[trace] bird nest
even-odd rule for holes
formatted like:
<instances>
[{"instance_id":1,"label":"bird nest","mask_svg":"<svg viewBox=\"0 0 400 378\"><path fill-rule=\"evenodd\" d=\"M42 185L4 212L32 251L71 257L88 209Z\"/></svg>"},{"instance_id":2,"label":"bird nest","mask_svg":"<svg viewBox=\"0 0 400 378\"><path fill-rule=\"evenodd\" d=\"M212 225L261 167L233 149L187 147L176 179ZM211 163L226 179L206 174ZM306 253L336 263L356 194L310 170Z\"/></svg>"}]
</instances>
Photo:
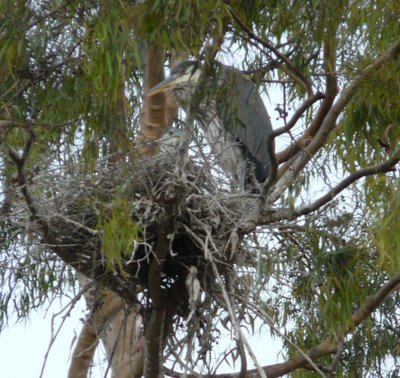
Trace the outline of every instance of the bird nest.
<instances>
[{"instance_id":1,"label":"bird nest","mask_svg":"<svg viewBox=\"0 0 400 378\"><path fill-rule=\"evenodd\" d=\"M196 272L196 278L204 290L215 286L215 275L211 274L210 261L214 264L221 276L228 274L243 256L238 226L242 217L249 209L245 201L223 188L214 176L192 161L179 155L162 154L149 158L138 158L136 153L128 158L99 163L88 173L84 166L69 172L65 166L50 173L39 175L33 179L34 192L41 194L35 199L37 210L37 231L49 247L83 274L108 286L131 302L139 286L144 293L148 292L151 263L156 260L160 269L160 283L163 290L171 290L188 277L189 272ZM181 300L187 305L190 295L181 295ZM45 222L46 230L42 229Z\"/></svg>"}]
</instances>

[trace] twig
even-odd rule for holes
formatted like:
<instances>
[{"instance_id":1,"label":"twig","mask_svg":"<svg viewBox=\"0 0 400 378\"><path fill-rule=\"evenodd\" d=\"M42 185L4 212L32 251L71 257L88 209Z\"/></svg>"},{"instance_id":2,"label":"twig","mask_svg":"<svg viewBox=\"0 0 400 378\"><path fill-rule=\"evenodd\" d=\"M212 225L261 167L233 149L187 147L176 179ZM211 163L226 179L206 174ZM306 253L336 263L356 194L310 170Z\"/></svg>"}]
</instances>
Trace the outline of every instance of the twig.
<instances>
[{"instance_id":1,"label":"twig","mask_svg":"<svg viewBox=\"0 0 400 378\"><path fill-rule=\"evenodd\" d=\"M289 69L286 73L288 73L296 82L302 86L309 95L313 94L312 86L308 79L302 73L288 58L272 45L268 42L257 35L246 25L244 23L228 4L228 9L233 18L239 25L250 37L258 42L271 51L280 59L285 62Z\"/></svg>"},{"instance_id":2,"label":"twig","mask_svg":"<svg viewBox=\"0 0 400 378\"><path fill-rule=\"evenodd\" d=\"M74 298L63 308L57 313L52 315L52 320L51 337L49 345L45 354L39 378L43 377L44 371L50 351L64 324L66 320L70 315L71 312L84 293L90 288L90 285L85 286L87 287L82 288ZM62 318L61 323L57 329L54 334L54 319L62 313L67 310L66 314Z\"/></svg>"},{"instance_id":3,"label":"twig","mask_svg":"<svg viewBox=\"0 0 400 378\"><path fill-rule=\"evenodd\" d=\"M311 361L315 360L327 355L337 352L339 347L345 336L353 330L375 311L393 292L400 289L400 273L392 278L373 295L367 298L365 302L350 318L347 324L340 329L334 339L328 337L319 344L308 351L306 354L302 353L297 355L285 362L266 366L262 368L269 378L279 377L289 373L299 368L304 367ZM209 378L238 378L240 373L234 373L230 374L222 374L208 375ZM260 376L258 368L247 371L247 378L256 378ZM183 378L183 374L171 371L167 371L168 375L175 378ZM184 377L191 378L203 378L202 374L192 374ZM315 369L316 366L313 362L312 365Z\"/></svg>"},{"instance_id":4,"label":"twig","mask_svg":"<svg viewBox=\"0 0 400 378\"><path fill-rule=\"evenodd\" d=\"M257 368L258 373L259 373L261 378L267 378L267 377L250 346L247 341L242 332L233 311L228 294L227 293L215 263L211 257L210 261L215 277L221 289L224 300L232 323L234 327L235 335L237 341L240 340L245 346L248 352ZM239 378L243 378L243 372L241 372Z\"/></svg>"},{"instance_id":5,"label":"twig","mask_svg":"<svg viewBox=\"0 0 400 378\"><path fill-rule=\"evenodd\" d=\"M367 298L365 302L350 318L347 324L338 331L336 336L333 340L331 337L327 338L315 347L314 347L306 354L313 360L315 360L329 354L336 352L338 346L345 336L359 325L377 309L381 303L385 301L394 290L400 290L400 273L391 279L375 294ZM303 366L307 363L303 356L297 355L288 361L283 363L268 366L265 368L268 374L268 377L277 377L291 372Z\"/></svg>"},{"instance_id":6,"label":"twig","mask_svg":"<svg viewBox=\"0 0 400 378\"><path fill-rule=\"evenodd\" d=\"M326 96L322 93L320 92L316 92L318 93L312 95L306 99L303 103L296 111L293 115L292 117L287 124L280 128L273 131L272 136L274 138L283 134L289 131L294 127L298 120L304 113L304 112L312 106L315 102L324 98ZM279 163L279 158L278 161Z\"/></svg>"},{"instance_id":7,"label":"twig","mask_svg":"<svg viewBox=\"0 0 400 378\"><path fill-rule=\"evenodd\" d=\"M281 176L276 186L269 194L269 201L273 202L280 197L281 193L286 189L298 174L325 143L331 131L335 128L336 120L361 86L363 81L387 63L397 57L400 53L400 38L372 63L362 70L362 72L350 83L348 87L343 90L340 96L328 111L318 131L307 147L304 148L295 158L289 169ZM279 171L277 176L280 176Z\"/></svg>"}]
</instances>

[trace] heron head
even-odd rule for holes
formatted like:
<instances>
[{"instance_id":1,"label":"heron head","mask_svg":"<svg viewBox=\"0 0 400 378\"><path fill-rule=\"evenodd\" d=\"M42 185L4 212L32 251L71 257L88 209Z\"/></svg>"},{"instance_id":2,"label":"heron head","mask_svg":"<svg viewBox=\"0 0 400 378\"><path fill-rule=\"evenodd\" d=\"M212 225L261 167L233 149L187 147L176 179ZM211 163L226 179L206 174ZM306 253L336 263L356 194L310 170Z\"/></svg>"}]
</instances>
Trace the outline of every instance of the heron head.
<instances>
[{"instance_id":1,"label":"heron head","mask_svg":"<svg viewBox=\"0 0 400 378\"><path fill-rule=\"evenodd\" d=\"M183 134L181 130L174 127L168 127L163 133L160 139L159 140L160 148L162 152L171 152L169 153L175 152L179 145L183 136Z\"/></svg>"},{"instance_id":2,"label":"heron head","mask_svg":"<svg viewBox=\"0 0 400 378\"><path fill-rule=\"evenodd\" d=\"M190 87L194 84L198 82L201 74L201 70L198 62L194 61L184 61L175 66L171 71L169 76L158 84L145 93L144 96L150 96L167 91L167 90L171 89L175 90L180 88L184 89Z\"/></svg>"}]
</instances>

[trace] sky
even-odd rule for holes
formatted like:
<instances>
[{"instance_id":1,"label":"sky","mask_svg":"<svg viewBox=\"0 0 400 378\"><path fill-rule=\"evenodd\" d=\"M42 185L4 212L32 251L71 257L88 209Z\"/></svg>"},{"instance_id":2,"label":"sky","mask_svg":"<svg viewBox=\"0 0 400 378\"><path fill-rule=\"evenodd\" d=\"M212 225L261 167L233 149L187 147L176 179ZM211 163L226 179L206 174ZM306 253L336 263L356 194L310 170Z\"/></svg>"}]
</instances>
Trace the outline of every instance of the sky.
<instances>
[{"instance_id":1,"label":"sky","mask_svg":"<svg viewBox=\"0 0 400 378\"><path fill-rule=\"evenodd\" d=\"M63 314L59 314L60 310L68 304L68 299L54 301L50 307L45 308L41 311L32 313L28 321L16 323L10 318L10 327L5 329L0 336L0 377L5 378L40 378L46 354L49 353L43 371L42 378L67 378L70 357L78 334L82 326L82 321L85 317L86 312L84 300L79 301L66 319L53 344L49 347L53 335L57 330L59 325L63 318ZM272 340L267 333L264 326L264 333L251 336L248 340L261 365L271 364L282 360L282 356L278 357L281 345L278 340ZM93 378L104 378L105 365L101 363L103 356L101 349L95 354L94 361ZM232 368L226 365L221 372L238 371L239 367ZM225 342L221 342L220 346L222 349ZM213 352L218 355L218 349ZM249 360L249 368L252 368Z\"/></svg>"},{"instance_id":2,"label":"sky","mask_svg":"<svg viewBox=\"0 0 400 378\"><path fill-rule=\"evenodd\" d=\"M44 306L42 310L32 313L26 321L16 323L12 316L9 322L9 327L2 331L0 338L0 377L5 378L39 378L43 367L43 378L67 378L70 357L78 334L83 324L82 319L86 318L86 306L83 299L79 301L64 322L59 333L50 348L52 337L57 331L64 315L59 312L69 303L69 299L65 297L64 299L54 301L51 305ZM103 368L98 365L102 357L101 353L97 353L94 360L96 366L94 377L103 377ZM44 367L46 353L48 356Z\"/></svg>"}]
</instances>

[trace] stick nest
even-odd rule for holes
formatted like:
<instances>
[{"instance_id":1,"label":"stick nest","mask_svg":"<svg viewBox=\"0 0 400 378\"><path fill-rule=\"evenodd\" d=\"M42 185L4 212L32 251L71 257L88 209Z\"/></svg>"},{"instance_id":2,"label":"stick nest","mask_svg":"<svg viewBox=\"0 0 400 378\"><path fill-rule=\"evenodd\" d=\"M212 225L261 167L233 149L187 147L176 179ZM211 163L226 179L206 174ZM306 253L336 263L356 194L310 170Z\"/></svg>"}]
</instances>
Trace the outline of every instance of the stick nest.
<instances>
[{"instance_id":1,"label":"stick nest","mask_svg":"<svg viewBox=\"0 0 400 378\"><path fill-rule=\"evenodd\" d=\"M243 256L240 246L242 237L237 232L242 215L249 211L248 204L236 194L230 193L206 168L176 154L172 155L164 153L147 159L133 157L112 163L98 163L90 174L83 166L70 172L64 167L51 173L39 175L32 179L32 192L41 193L35 200L38 212L37 232L43 236L42 222L48 226L43 239L55 252L74 259L74 266L87 276L109 286L130 300L139 286L145 294L149 286L151 262L156 259L161 270L161 285L164 290L171 290L182 284L190 272L195 271L203 291L214 286L215 278L211 273L210 259L216 262L221 275L226 275ZM179 296L187 309L190 296L186 291Z\"/></svg>"}]
</instances>

